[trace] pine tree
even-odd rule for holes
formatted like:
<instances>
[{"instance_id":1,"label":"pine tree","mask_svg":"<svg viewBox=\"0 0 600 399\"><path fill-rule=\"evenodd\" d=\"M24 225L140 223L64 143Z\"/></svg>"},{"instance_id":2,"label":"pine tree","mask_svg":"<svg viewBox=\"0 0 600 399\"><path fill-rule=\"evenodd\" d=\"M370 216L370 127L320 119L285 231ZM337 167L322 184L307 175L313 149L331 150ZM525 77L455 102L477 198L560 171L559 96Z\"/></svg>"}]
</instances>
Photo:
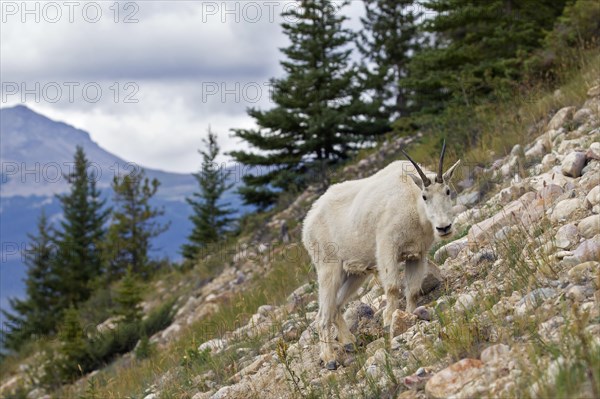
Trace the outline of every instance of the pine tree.
<instances>
[{"instance_id":1,"label":"pine tree","mask_svg":"<svg viewBox=\"0 0 600 399\"><path fill-rule=\"evenodd\" d=\"M142 317L142 310L140 304L142 299L141 294L141 290L134 278L131 268L128 268L116 291L115 302L117 306L114 311L116 315L123 316L122 323L138 323Z\"/></svg>"},{"instance_id":2,"label":"pine tree","mask_svg":"<svg viewBox=\"0 0 600 399\"><path fill-rule=\"evenodd\" d=\"M59 356L54 365L58 367L60 378L65 381L73 380L77 376L81 374L81 371L85 369L85 365L81 366L80 361L85 357L86 351L86 343L83 330L77 310L73 307L69 307L65 312L59 334L60 347L58 352Z\"/></svg>"},{"instance_id":3,"label":"pine tree","mask_svg":"<svg viewBox=\"0 0 600 399\"><path fill-rule=\"evenodd\" d=\"M433 113L443 110L448 102L455 102L469 107L479 100L504 93L512 88L522 74L525 56L540 45L544 35L544 31L552 28L554 22L563 10L566 0L530 0L526 1L504 0L474 1L468 0L426 0L423 5L437 14L433 17L424 21L423 29L437 39L434 46L419 53L414 57L409 66L409 77L404 84L417 92L418 106L422 112Z\"/></svg>"},{"instance_id":4,"label":"pine tree","mask_svg":"<svg viewBox=\"0 0 600 399\"><path fill-rule=\"evenodd\" d=\"M406 88L402 87L403 79L407 77L409 60L412 55L420 49L422 39L417 24L422 15L419 6L415 0L365 0L365 17L361 18L364 29L359 32L358 48L363 58L363 64L361 68L363 80L363 87L374 92L374 102L382 106L384 115L388 117L406 116L410 114L410 93Z\"/></svg>"},{"instance_id":5,"label":"pine tree","mask_svg":"<svg viewBox=\"0 0 600 399\"><path fill-rule=\"evenodd\" d=\"M234 129L235 136L242 139L259 152L235 151L230 154L238 161L256 168L253 173L246 174L243 178L245 185L239 190L246 202L264 208L274 203L280 190L289 190L305 186L309 178L308 172L314 173L317 166L325 167L347 157L362 144L388 129L387 121L383 121L373 114L373 108L362 100L355 67L350 64L350 45L354 39L353 33L342 26L346 18L331 0L302 0L299 8L291 8L282 14L283 18L294 22L284 22L281 26L292 44L282 50L286 59L281 62L286 77L271 80L272 96L275 107L267 111L251 108L248 112L256 121L259 129ZM347 5L346 1L341 3L340 8Z\"/></svg>"},{"instance_id":6,"label":"pine tree","mask_svg":"<svg viewBox=\"0 0 600 399\"><path fill-rule=\"evenodd\" d=\"M52 231L43 209L37 225L38 230L37 235L29 234L30 243L24 253L24 262L27 268L27 275L25 280L26 288L26 299L12 298L8 301L15 314L2 310L7 322L4 346L9 349L18 350L21 345L33 337L54 332L56 327L56 315L59 311L58 306L58 282L53 268L53 264L56 253L52 237Z\"/></svg>"},{"instance_id":7,"label":"pine tree","mask_svg":"<svg viewBox=\"0 0 600 399\"><path fill-rule=\"evenodd\" d=\"M221 196L234 185L227 183L227 175L215 162L220 150L216 136L209 128L207 138L202 141L206 150L199 150L202 157L202 167L200 172L193 174L201 190L186 200L193 210L191 218L193 229L188 238L188 242L182 246L182 254L187 259L192 260L198 257L199 252L209 244L219 241L223 236L232 220L228 216L232 214L231 210L226 208L226 205L220 203Z\"/></svg>"},{"instance_id":8,"label":"pine tree","mask_svg":"<svg viewBox=\"0 0 600 399\"><path fill-rule=\"evenodd\" d=\"M96 185L96 175L88 175L89 162L86 158L83 148L78 145L74 158L74 166L72 172L65 176L70 186L70 193L57 196L61 204L64 219L61 223L61 227L56 234L57 247L56 274L59 284L60 308L64 309L88 298L91 290L91 284L102 272L102 258L100 246L105 234L104 226L110 210L104 208L106 200L101 199L101 194Z\"/></svg>"},{"instance_id":9,"label":"pine tree","mask_svg":"<svg viewBox=\"0 0 600 399\"><path fill-rule=\"evenodd\" d=\"M151 240L168 229L169 225L163 225L155 219L164 214L164 210L151 206L150 201L157 191L160 184L157 179L148 179L142 169L123 176L115 176L112 186L114 193L113 203L115 207L113 211L104 249L104 257L106 265L107 279L113 281L123 276L128 268L132 268L133 273L147 277L150 272L148 253L151 248Z\"/></svg>"}]
</instances>

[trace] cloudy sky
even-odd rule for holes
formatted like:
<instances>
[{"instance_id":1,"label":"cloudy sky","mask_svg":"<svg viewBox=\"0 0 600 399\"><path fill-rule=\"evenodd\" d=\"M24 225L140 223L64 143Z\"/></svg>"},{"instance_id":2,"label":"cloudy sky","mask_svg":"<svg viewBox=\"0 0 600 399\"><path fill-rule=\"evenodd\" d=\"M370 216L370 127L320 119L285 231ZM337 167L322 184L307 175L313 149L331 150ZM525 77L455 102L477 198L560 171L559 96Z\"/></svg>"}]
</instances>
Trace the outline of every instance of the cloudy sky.
<instances>
[{"instance_id":1,"label":"cloudy sky","mask_svg":"<svg viewBox=\"0 0 600 399\"><path fill-rule=\"evenodd\" d=\"M288 43L280 28L282 10L298 6L294 1L116 1L26 2L1 0L0 62L1 107L25 104L36 111L86 130L103 147L127 160L149 167L175 172L191 172L199 167L199 157L196 151L209 124L219 136L224 152L244 145L231 137L230 128L254 127L253 120L246 115L247 107L271 107L268 84L269 78L281 76L279 48ZM350 17L347 27L358 30L364 6L361 1L354 1L340 12Z\"/></svg>"}]
</instances>

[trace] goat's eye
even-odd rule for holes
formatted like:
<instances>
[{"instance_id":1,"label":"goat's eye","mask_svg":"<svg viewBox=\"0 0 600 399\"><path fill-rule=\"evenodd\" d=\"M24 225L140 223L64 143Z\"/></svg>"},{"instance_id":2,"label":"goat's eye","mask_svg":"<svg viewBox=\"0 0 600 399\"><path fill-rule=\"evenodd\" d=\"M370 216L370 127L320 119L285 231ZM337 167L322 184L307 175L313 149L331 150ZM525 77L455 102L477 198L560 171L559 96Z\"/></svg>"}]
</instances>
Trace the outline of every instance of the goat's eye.
<instances>
[{"instance_id":1,"label":"goat's eye","mask_svg":"<svg viewBox=\"0 0 600 399\"><path fill-rule=\"evenodd\" d=\"M427 199L427 198L424 194L422 197L425 202Z\"/></svg>"},{"instance_id":2,"label":"goat's eye","mask_svg":"<svg viewBox=\"0 0 600 399\"><path fill-rule=\"evenodd\" d=\"M451 190L447 189L446 194L449 195L450 195L450 191Z\"/></svg>"}]
</instances>

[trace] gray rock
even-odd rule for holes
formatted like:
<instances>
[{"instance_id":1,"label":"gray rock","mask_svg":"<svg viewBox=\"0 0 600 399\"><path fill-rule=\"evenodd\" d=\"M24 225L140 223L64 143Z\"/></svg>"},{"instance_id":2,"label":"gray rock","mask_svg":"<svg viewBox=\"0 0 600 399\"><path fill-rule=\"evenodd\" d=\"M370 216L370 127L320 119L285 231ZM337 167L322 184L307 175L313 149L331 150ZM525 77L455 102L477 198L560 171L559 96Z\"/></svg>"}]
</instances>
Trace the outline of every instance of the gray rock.
<instances>
[{"instance_id":1,"label":"gray rock","mask_svg":"<svg viewBox=\"0 0 600 399\"><path fill-rule=\"evenodd\" d=\"M443 280L443 277L438 267L433 262L428 262L427 273L422 281L421 290L423 294L427 294L432 291L440 285Z\"/></svg>"},{"instance_id":2,"label":"gray rock","mask_svg":"<svg viewBox=\"0 0 600 399\"><path fill-rule=\"evenodd\" d=\"M480 251L473 257L472 263L475 265L478 265L483 262L492 262L496 260L497 258L496 254L493 250L489 249L484 249Z\"/></svg>"},{"instance_id":3,"label":"gray rock","mask_svg":"<svg viewBox=\"0 0 600 399\"><path fill-rule=\"evenodd\" d=\"M584 168L586 161L586 153L577 151L576 152L572 152L565 157L561 164L561 170L564 175L567 176L576 178L581 176L582 169Z\"/></svg>"},{"instance_id":4,"label":"gray rock","mask_svg":"<svg viewBox=\"0 0 600 399\"><path fill-rule=\"evenodd\" d=\"M420 320L430 321L432 312L430 309L424 306L418 306L413 312L413 314L417 316Z\"/></svg>"}]
</instances>

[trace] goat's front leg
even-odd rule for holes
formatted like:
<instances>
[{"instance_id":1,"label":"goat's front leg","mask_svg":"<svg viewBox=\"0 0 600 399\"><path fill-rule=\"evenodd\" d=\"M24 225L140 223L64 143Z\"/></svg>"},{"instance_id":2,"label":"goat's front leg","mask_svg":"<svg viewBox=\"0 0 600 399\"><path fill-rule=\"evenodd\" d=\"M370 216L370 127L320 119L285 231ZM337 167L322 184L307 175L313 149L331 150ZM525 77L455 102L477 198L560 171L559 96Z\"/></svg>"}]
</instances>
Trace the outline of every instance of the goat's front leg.
<instances>
[{"instance_id":1,"label":"goat's front leg","mask_svg":"<svg viewBox=\"0 0 600 399\"><path fill-rule=\"evenodd\" d=\"M407 260L406 262L405 275L405 285L406 307L406 312L412 313L417 306L417 300L421 292L422 283L427 271L427 261L426 254L422 253L419 258Z\"/></svg>"},{"instance_id":2,"label":"goat's front leg","mask_svg":"<svg viewBox=\"0 0 600 399\"><path fill-rule=\"evenodd\" d=\"M383 313L383 322L385 329L391 325L392 315L395 310L399 308L400 292L401 283L400 278L401 265L396 261L395 248L389 243L384 241L378 245L377 252L377 263L380 280L383 286L385 292L387 305Z\"/></svg>"}]
</instances>

